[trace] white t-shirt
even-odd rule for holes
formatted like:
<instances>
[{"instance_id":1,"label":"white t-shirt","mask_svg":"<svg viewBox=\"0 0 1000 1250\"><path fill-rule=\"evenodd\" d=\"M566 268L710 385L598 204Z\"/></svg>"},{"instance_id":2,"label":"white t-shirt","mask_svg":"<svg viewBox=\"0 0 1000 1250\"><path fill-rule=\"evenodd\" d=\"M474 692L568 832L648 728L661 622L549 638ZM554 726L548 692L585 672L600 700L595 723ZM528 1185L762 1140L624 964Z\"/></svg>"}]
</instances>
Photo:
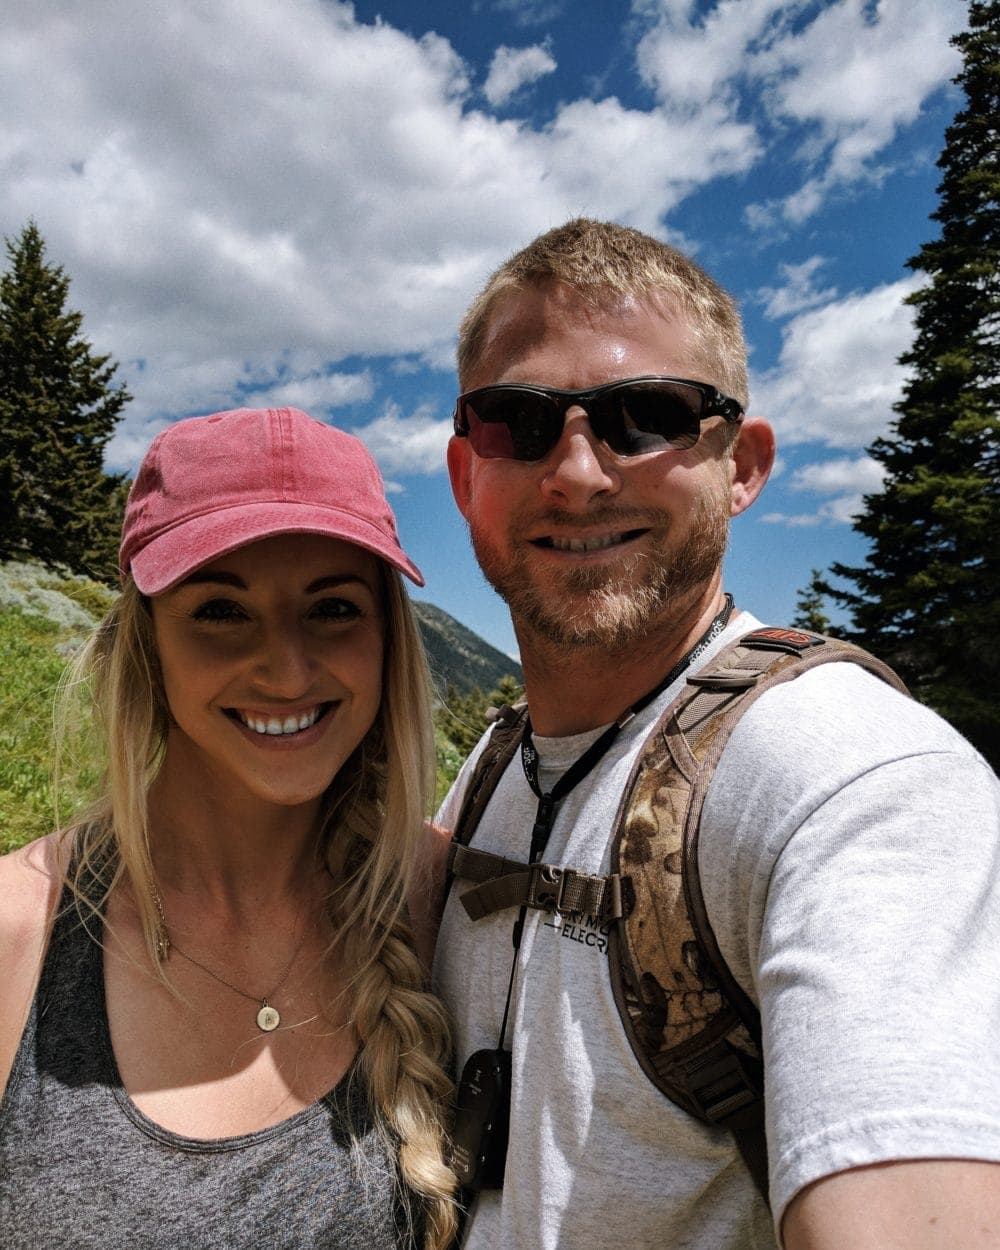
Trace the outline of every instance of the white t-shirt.
<instances>
[{"instance_id":1,"label":"white t-shirt","mask_svg":"<svg viewBox=\"0 0 1000 1250\"><path fill-rule=\"evenodd\" d=\"M506 1043L513 1052L511 1135L504 1189L479 1196L464 1244L471 1249L589 1250L607 1244L642 1250L775 1250L775 1229L790 1198L809 1182L847 1167L892 1159L942 1156L1000 1160L1000 785L979 755L940 718L851 664L829 664L768 692L746 713L725 750L707 795L700 833L699 868L709 916L727 963L763 1011L772 1216L760 1199L728 1132L707 1127L677 1108L651 1085L632 1052L613 999L603 930L546 913L529 912L520 949ZM512 909L472 923L457 899L463 883L456 882L444 914L434 979L455 1017L458 1070L473 1051L496 1046L512 960ZM559 807L544 859L589 873L607 874L617 806L637 754L655 720L683 684L683 677L623 729L612 750ZM516 755L483 816L473 846L525 860L536 804ZM542 789L549 789L599 732L559 739L536 738ZM694 666L760 623L741 613ZM452 828L477 748L437 817Z\"/></svg>"}]
</instances>

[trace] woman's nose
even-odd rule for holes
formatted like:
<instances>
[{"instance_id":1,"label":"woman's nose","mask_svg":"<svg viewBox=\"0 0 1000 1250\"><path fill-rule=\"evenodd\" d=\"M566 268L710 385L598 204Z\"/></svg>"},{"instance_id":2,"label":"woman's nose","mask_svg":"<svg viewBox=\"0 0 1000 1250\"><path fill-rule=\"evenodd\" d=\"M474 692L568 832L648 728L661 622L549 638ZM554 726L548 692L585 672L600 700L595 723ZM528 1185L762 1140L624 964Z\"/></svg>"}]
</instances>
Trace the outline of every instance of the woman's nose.
<instances>
[{"instance_id":1,"label":"woman's nose","mask_svg":"<svg viewBox=\"0 0 1000 1250\"><path fill-rule=\"evenodd\" d=\"M258 684L270 693L290 698L303 694L311 684L314 665L307 638L301 628L285 625L280 628L269 629L262 635L255 665L255 678Z\"/></svg>"}]
</instances>

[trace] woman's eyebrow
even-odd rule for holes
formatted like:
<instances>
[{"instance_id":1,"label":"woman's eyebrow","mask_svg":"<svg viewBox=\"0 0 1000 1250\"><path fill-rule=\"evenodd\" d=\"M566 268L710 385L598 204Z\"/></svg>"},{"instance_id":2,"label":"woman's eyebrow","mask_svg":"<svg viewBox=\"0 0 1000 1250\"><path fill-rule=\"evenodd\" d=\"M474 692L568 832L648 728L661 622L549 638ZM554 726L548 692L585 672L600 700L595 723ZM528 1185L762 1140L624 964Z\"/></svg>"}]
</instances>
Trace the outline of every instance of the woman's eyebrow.
<instances>
[{"instance_id":1,"label":"woman's eyebrow","mask_svg":"<svg viewBox=\"0 0 1000 1250\"><path fill-rule=\"evenodd\" d=\"M177 585L216 584L230 586L244 591L249 589L244 580L235 573L222 570L197 570ZM305 587L305 593L312 594L328 589L340 587L349 584L355 584L371 591L372 588L366 579L357 574L345 573L328 575L314 580Z\"/></svg>"},{"instance_id":2,"label":"woman's eyebrow","mask_svg":"<svg viewBox=\"0 0 1000 1250\"><path fill-rule=\"evenodd\" d=\"M196 570L181 582L177 586L196 584L212 583L226 585L239 589L246 590L247 586L241 577L233 573L220 570Z\"/></svg>"},{"instance_id":3,"label":"woman's eyebrow","mask_svg":"<svg viewBox=\"0 0 1000 1250\"><path fill-rule=\"evenodd\" d=\"M334 588L353 583L361 586L370 591L373 590L366 579L356 574L343 574L339 575L329 575L315 580L306 587L306 594L312 594L327 589Z\"/></svg>"}]
</instances>

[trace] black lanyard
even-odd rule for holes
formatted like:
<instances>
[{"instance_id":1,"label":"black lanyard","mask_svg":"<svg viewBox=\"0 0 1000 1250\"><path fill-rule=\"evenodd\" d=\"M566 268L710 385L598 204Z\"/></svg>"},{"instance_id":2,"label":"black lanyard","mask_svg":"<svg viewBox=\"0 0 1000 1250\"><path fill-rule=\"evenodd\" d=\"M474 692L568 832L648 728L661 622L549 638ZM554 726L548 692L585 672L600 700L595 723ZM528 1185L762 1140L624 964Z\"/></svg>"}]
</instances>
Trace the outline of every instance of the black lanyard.
<instances>
[{"instance_id":1,"label":"black lanyard","mask_svg":"<svg viewBox=\"0 0 1000 1250\"><path fill-rule=\"evenodd\" d=\"M555 820L557 805L590 773L609 750L622 728L662 693L726 628L733 610L733 597L727 593L723 607L697 642L654 687L632 705L592 743L560 777L548 792L542 792L538 779L538 754L533 741L530 714L526 719L521 741L521 761L527 783L538 800L529 851L529 863L535 863L543 854ZM527 907L522 905L513 930L514 955L498 1045L502 1050L504 1040L519 949Z\"/></svg>"},{"instance_id":2,"label":"black lanyard","mask_svg":"<svg viewBox=\"0 0 1000 1250\"><path fill-rule=\"evenodd\" d=\"M632 705L592 743L562 775L548 792L542 792L538 779L538 754L533 741L530 713L526 718L521 744L521 762L528 785L539 801L531 837L528 862L535 862L543 852L554 823L557 804L589 774L611 747L623 727L662 693L726 628L733 610L732 595L726 594L724 605L702 636L661 681Z\"/></svg>"}]
</instances>

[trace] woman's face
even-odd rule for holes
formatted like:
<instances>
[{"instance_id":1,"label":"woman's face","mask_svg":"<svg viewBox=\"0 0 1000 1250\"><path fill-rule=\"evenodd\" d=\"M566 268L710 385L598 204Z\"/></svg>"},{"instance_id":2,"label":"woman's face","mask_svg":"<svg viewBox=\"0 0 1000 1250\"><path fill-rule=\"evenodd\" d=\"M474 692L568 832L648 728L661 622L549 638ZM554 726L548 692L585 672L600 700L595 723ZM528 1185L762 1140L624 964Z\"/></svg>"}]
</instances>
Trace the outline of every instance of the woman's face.
<instances>
[{"instance_id":1,"label":"woman's face","mask_svg":"<svg viewBox=\"0 0 1000 1250\"><path fill-rule=\"evenodd\" d=\"M199 569L180 585L151 600L154 631L172 723L168 735L166 764L171 774L210 796L242 802L252 797L269 804L287 807L316 802L371 727L380 704L384 638L384 621L377 559L350 543L314 535L282 535L252 543Z\"/></svg>"}]
</instances>

